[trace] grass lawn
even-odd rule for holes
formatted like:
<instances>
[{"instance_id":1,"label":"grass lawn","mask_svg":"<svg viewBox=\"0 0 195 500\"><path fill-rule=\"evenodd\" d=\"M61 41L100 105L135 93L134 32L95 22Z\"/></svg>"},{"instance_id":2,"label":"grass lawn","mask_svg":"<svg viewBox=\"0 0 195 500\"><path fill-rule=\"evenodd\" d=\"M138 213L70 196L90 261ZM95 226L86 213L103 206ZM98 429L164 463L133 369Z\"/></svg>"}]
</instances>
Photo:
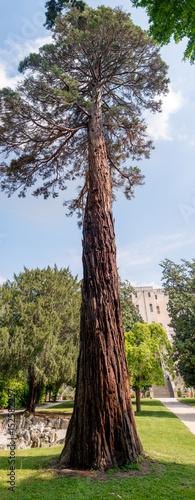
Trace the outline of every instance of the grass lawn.
<instances>
[{"instance_id":1,"label":"grass lawn","mask_svg":"<svg viewBox=\"0 0 195 500\"><path fill-rule=\"evenodd\" d=\"M63 402L58 405L54 405L53 407L45 408L40 408L42 409L37 408L36 410L36 414L40 413L45 414L49 413L64 415L64 416L72 414L73 409L74 405L74 401L67 401Z\"/></svg>"},{"instance_id":2,"label":"grass lawn","mask_svg":"<svg viewBox=\"0 0 195 500\"><path fill-rule=\"evenodd\" d=\"M195 408L195 398L178 398L178 400L182 402Z\"/></svg>"},{"instance_id":3,"label":"grass lawn","mask_svg":"<svg viewBox=\"0 0 195 500\"><path fill-rule=\"evenodd\" d=\"M136 414L137 427L145 451L153 460L145 460L138 469L130 469L123 473L116 470L111 470L106 473L100 474L94 471L86 477L68 477L48 468L54 458L59 456L62 447L54 448L45 448L16 451L16 489L14 494L8 491L7 475L8 471L8 451L0 451L1 472L0 489L0 496L1 500L13 498L19 500L59 500L105 500L115 498L121 498L125 500L183 500L195 498L195 462L194 458L195 436L170 412L159 401L149 400L142 400L142 412Z\"/></svg>"}]
</instances>

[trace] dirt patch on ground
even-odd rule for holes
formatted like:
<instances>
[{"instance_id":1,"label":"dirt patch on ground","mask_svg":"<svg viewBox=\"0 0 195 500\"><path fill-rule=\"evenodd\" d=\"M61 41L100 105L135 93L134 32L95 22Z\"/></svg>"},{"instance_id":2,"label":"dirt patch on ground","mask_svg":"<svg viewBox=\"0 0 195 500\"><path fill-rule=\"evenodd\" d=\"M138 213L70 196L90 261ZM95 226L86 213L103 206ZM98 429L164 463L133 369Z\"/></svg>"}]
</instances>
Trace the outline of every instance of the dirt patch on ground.
<instances>
[{"instance_id":1,"label":"dirt patch on ground","mask_svg":"<svg viewBox=\"0 0 195 500\"><path fill-rule=\"evenodd\" d=\"M127 470L119 469L111 469L107 471L85 470L62 469L60 470L56 469L58 477L64 476L67 477L81 477L88 478L93 481L107 481L114 478L119 478L123 479L131 477L142 477L147 474L150 474L154 476L159 472L161 467L159 463L151 458L148 458L139 464L139 468L136 468L138 464L132 464L131 468Z\"/></svg>"}]
</instances>

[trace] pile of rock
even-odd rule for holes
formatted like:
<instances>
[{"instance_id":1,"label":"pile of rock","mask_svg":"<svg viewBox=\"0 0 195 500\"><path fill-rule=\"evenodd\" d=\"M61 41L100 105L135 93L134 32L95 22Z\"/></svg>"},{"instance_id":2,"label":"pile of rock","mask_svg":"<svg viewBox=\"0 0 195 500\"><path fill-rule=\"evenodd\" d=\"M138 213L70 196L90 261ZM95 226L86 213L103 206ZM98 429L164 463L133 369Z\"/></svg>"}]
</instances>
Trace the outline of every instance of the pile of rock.
<instances>
[{"instance_id":1,"label":"pile of rock","mask_svg":"<svg viewBox=\"0 0 195 500\"><path fill-rule=\"evenodd\" d=\"M63 418L59 417L55 418L41 418L36 416L30 415L27 419L24 415L20 415L19 419L15 419L15 430L13 438L14 438L15 444L16 449L23 449L37 447L44 447L59 446L64 444L64 440L69 422L69 418ZM8 424L9 420L7 416L5 419L0 421L0 433L5 437L8 433ZM1 443L0 439L0 449L7 449L7 445ZM1 441L5 441L5 439Z\"/></svg>"}]
</instances>

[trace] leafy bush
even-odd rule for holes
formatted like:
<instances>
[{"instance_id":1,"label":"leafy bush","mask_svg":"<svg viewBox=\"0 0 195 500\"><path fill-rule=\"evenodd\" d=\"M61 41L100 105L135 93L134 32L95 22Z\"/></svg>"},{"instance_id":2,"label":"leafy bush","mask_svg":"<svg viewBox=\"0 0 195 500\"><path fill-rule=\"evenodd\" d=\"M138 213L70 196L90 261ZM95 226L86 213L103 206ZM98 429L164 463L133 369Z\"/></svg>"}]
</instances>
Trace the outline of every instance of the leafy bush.
<instances>
[{"instance_id":1,"label":"leafy bush","mask_svg":"<svg viewBox=\"0 0 195 500\"><path fill-rule=\"evenodd\" d=\"M7 408L9 403L9 390L13 391L15 395L15 407L18 408L25 407L28 401L29 387L27 382L23 380L23 379L21 372L16 380L16 378L10 379L6 381L1 380L0 383L0 408Z\"/></svg>"},{"instance_id":2,"label":"leafy bush","mask_svg":"<svg viewBox=\"0 0 195 500\"><path fill-rule=\"evenodd\" d=\"M68 394L68 393L64 393L63 396L63 400L68 400L73 398Z\"/></svg>"}]
</instances>

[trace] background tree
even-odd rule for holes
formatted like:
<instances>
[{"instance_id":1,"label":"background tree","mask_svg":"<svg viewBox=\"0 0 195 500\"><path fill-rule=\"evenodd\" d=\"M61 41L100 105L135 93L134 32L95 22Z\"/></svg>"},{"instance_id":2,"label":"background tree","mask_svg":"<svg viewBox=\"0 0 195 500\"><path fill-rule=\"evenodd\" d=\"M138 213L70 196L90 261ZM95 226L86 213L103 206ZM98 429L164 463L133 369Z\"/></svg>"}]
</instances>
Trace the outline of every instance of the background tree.
<instances>
[{"instance_id":1,"label":"background tree","mask_svg":"<svg viewBox=\"0 0 195 500\"><path fill-rule=\"evenodd\" d=\"M131 295L135 293L134 289L129 281L127 280L124 282L122 282L119 276L119 285L120 299L122 311L122 316L123 326L124 332L129 332L135 323L143 323L143 319L142 317L133 303L131 299Z\"/></svg>"},{"instance_id":2,"label":"background tree","mask_svg":"<svg viewBox=\"0 0 195 500\"><path fill-rule=\"evenodd\" d=\"M15 394L15 406L16 408L20 408L26 406L28 400L29 390L28 382L25 380L21 369L17 374L18 375L14 378L12 373L12 378L6 378L6 376L4 373L4 377L0 378L0 408L6 408L8 407L9 399L9 390L13 391Z\"/></svg>"},{"instance_id":3,"label":"background tree","mask_svg":"<svg viewBox=\"0 0 195 500\"><path fill-rule=\"evenodd\" d=\"M190 262L184 259L181 260L181 264L177 264L166 258L161 264L163 271L163 286L168 297L168 309L171 320L170 325L174 330L173 339L174 359L177 363L179 371L184 380L185 384L189 387L195 387L195 261L194 259Z\"/></svg>"},{"instance_id":4,"label":"background tree","mask_svg":"<svg viewBox=\"0 0 195 500\"><path fill-rule=\"evenodd\" d=\"M80 308L81 299L79 282L71 274L68 268L59 270L55 266L53 270L49 267L43 270L29 270L24 267L24 272L14 276L14 282L8 281L1 287L0 300L2 311L0 321L0 341L1 369L8 379L10 375L16 374L22 370L24 379L29 382L29 395L27 409L30 413L35 411L36 398L38 389L43 385L53 382L60 384L71 381L75 377L76 365L78 355Z\"/></svg>"},{"instance_id":5,"label":"background tree","mask_svg":"<svg viewBox=\"0 0 195 500\"><path fill-rule=\"evenodd\" d=\"M86 4L81 0L50 0L45 3L46 10L46 19L45 26L49 29L50 29L54 26L56 17L59 15L66 6L71 6L77 8L81 13L84 9Z\"/></svg>"},{"instance_id":6,"label":"background tree","mask_svg":"<svg viewBox=\"0 0 195 500\"><path fill-rule=\"evenodd\" d=\"M162 45L168 44L173 36L176 43L180 41L185 37L187 37L188 41L186 49L184 53L184 59L190 59L190 63L194 63L195 57L195 0L165 0L161 1L157 0L131 0L136 7L145 7L149 18L150 28L149 33L154 39L156 41Z\"/></svg>"},{"instance_id":7,"label":"background tree","mask_svg":"<svg viewBox=\"0 0 195 500\"><path fill-rule=\"evenodd\" d=\"M2 166L2 187L9 195L18 188L23 197L27 188L35 183L38 178L43 180L43 184L34 191L34 195L57 196L58 188L66 189L67 181L79 177L83 180L76 199L69 202L70 214L76 209L83 221L83 273L80 344L74 411L67 432L65 445L60 458L60 465L64 467L89 468L106 468L128 461L138 461L142 448L137 432L130 396L128 369L126 360L116 260L116 251L112 212L112 199L117 188L122 187L128 199L133 196L134 186L143 183L143 177L135 162L144 157L148 158L152 144L146 134L146 124L142 117L143 110L159 111L162 103L156 98L167 91L166 65L161 61L158 50L154 44L140 28L134 26L128 15L120 9L113 9L102 6L95 10L86 7L82 13L73 8L56 20L52 44L42 47L38 54L32 54L20 64L20 71L26 72L24 79L15 92L5 88L1 93L1 143L6 153L15 153L15 159ZM125 163L131 156L131 164Z\"/></svg>"},{"instance_id":8,"label":"background tree","mask_svg":"<svg viewBox=\"0 0 195 500\"><path fill-rule=\"evenodd\" d=\"M173 363L171 355L172 350L165 331L159 324L155 323L148 324L136 323L133 327L130 332L125 333L125 345L130 376L131 385L135 389L136 395L136 407L137 411L141 411L140 396L140 390L144 388L144 386L151 386L153 383L160 386L165 384L165 379L162 366L168 368L169 372L173 372Z\"/></svg>"}]
</instances>

